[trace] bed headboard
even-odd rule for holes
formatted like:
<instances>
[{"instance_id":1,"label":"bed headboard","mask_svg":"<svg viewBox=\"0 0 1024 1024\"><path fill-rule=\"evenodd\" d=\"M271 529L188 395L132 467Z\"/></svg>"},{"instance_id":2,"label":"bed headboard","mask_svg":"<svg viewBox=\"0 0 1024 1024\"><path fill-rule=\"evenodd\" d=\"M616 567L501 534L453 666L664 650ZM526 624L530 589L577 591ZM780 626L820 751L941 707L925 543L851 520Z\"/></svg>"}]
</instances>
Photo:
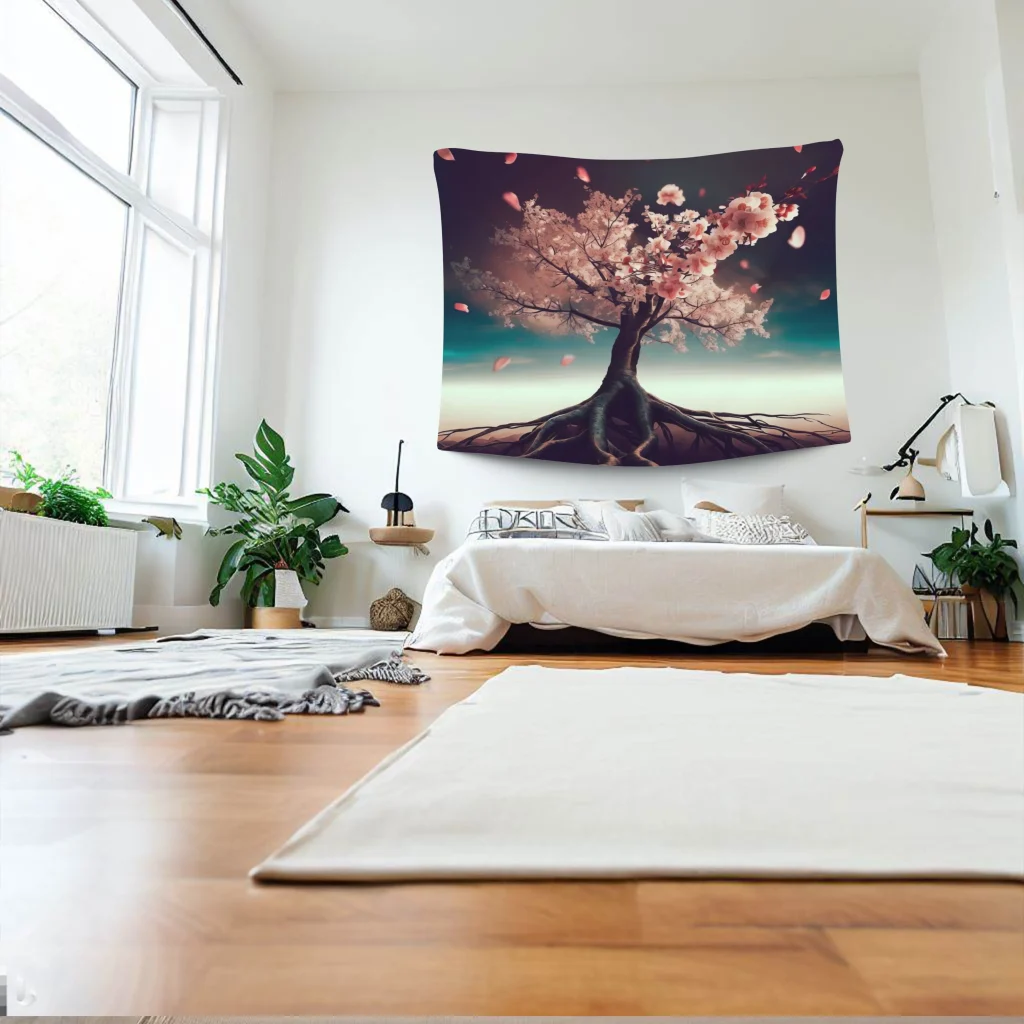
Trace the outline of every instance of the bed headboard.
<instances>
[{"instance_id":1,"label":"bed headboard","mask_svg":"<svg viewBox=\"0 0 1024 1024\"><path fill-rule=\"evenodd\" d=\"M504 507L538 509L550 508L558 505L571 504L571 499L563 499L541 500L534 499L524 500L510 500L493 500L486 503L488 507ZM588 500L614 500L623 508L628 511L635 511L644 504L644 499L584 499Z\"/></svg>"}]
</instances>

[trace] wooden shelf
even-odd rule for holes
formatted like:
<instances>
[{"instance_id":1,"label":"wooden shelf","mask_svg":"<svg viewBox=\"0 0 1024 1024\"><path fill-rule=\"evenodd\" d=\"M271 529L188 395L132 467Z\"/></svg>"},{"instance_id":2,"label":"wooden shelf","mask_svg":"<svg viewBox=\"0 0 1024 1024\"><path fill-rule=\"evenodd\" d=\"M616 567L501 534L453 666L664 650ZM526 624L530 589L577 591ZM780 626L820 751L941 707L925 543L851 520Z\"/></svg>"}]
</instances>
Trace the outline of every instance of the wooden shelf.
<instances>
[{"instance_id":1,"label":"wooden shelf","mask_svg":"<svg viewBox=\"0 0 1024 1024\"><path fill-rule=\"evenodd\" d=\"M868 507L863 510L867 516L903 516L907 517L920 516L944 516L967 517L973 516L974 509L940 508L910 508L906 509L900 508L872 508Z\"/></svg>"},{"instance_id":2,"label":"wooden shelf","mask_svg":"<svg viewBox=\"0 0 1024 1024\"><path fill-rule=\"evenodd\" d=\"M384 546L403 546L420 547L430 541L434 535L434 530L410 525L369 528L369 535L372 541L376 544Z\"/></svg>"}]
</instances>

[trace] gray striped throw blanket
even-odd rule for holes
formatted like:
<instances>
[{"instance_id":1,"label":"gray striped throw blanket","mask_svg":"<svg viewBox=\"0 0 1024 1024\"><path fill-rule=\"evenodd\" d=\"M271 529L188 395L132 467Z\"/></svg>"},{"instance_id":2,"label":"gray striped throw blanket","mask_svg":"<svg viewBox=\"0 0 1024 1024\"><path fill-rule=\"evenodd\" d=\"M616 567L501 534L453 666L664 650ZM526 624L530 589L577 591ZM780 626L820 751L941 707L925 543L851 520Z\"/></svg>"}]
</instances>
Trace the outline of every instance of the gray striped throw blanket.
<instances>
[{"instance_id":1,"label":"gray striped throw blanket","mask_svg":"<svg viewBox=\"0 0 1024 1024\"><path fill-rule=\"evenodd\" d=\"M270 631L242 630L206 630L152 642L84 647L0 657L0 729L9 730L34 724L89 725L120 724L146 718L197 717L275 721L291 714L349 715L380 704L371 692L346 685L363 680L416 685L429 678L402 658L405 633L379 633L368 630L302 630Z\"/></svg>"}]
</instances>

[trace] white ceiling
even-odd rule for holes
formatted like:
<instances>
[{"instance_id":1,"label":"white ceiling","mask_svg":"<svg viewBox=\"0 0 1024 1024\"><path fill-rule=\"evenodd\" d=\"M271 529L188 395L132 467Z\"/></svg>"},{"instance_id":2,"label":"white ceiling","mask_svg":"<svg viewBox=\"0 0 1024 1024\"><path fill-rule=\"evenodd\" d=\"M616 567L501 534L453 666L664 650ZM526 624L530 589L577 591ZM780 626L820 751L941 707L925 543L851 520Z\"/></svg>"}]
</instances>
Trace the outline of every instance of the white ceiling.
<instances>
[{"instance_id":1,"label":"white ceiling","mask_svg":"<svg viewBox=\"0 0 1024 1024\"><path fill-rule=\"evenodd\" d=\"M641 85L683 82L897 74L917 71L917 52L953 0L656 0L385 0L227 0L272 64L282 90L378 90ZM671 102L673 97L652 95L652 102Z\"/></svg>"}]
</instances>

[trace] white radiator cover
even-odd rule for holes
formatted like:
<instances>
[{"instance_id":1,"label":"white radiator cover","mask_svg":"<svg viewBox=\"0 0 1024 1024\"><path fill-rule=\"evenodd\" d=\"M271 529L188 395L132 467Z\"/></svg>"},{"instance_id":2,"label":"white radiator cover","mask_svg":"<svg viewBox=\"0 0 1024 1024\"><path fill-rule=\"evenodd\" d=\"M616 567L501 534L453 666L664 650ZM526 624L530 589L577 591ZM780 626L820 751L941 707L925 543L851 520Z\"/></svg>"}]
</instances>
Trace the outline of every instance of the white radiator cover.
<instances>
[{"instance_id":1,"label":"white radiator cover","mask_svg":"<svg viewBox=\"0 0 1024 1024\"><path fill-rule=\"evenodd\" d=\"M132 626L137 534L133 530L75 524L19 513L0 511L0 632L16 632L118 628Z\"/></svg>"}]
</instances>

